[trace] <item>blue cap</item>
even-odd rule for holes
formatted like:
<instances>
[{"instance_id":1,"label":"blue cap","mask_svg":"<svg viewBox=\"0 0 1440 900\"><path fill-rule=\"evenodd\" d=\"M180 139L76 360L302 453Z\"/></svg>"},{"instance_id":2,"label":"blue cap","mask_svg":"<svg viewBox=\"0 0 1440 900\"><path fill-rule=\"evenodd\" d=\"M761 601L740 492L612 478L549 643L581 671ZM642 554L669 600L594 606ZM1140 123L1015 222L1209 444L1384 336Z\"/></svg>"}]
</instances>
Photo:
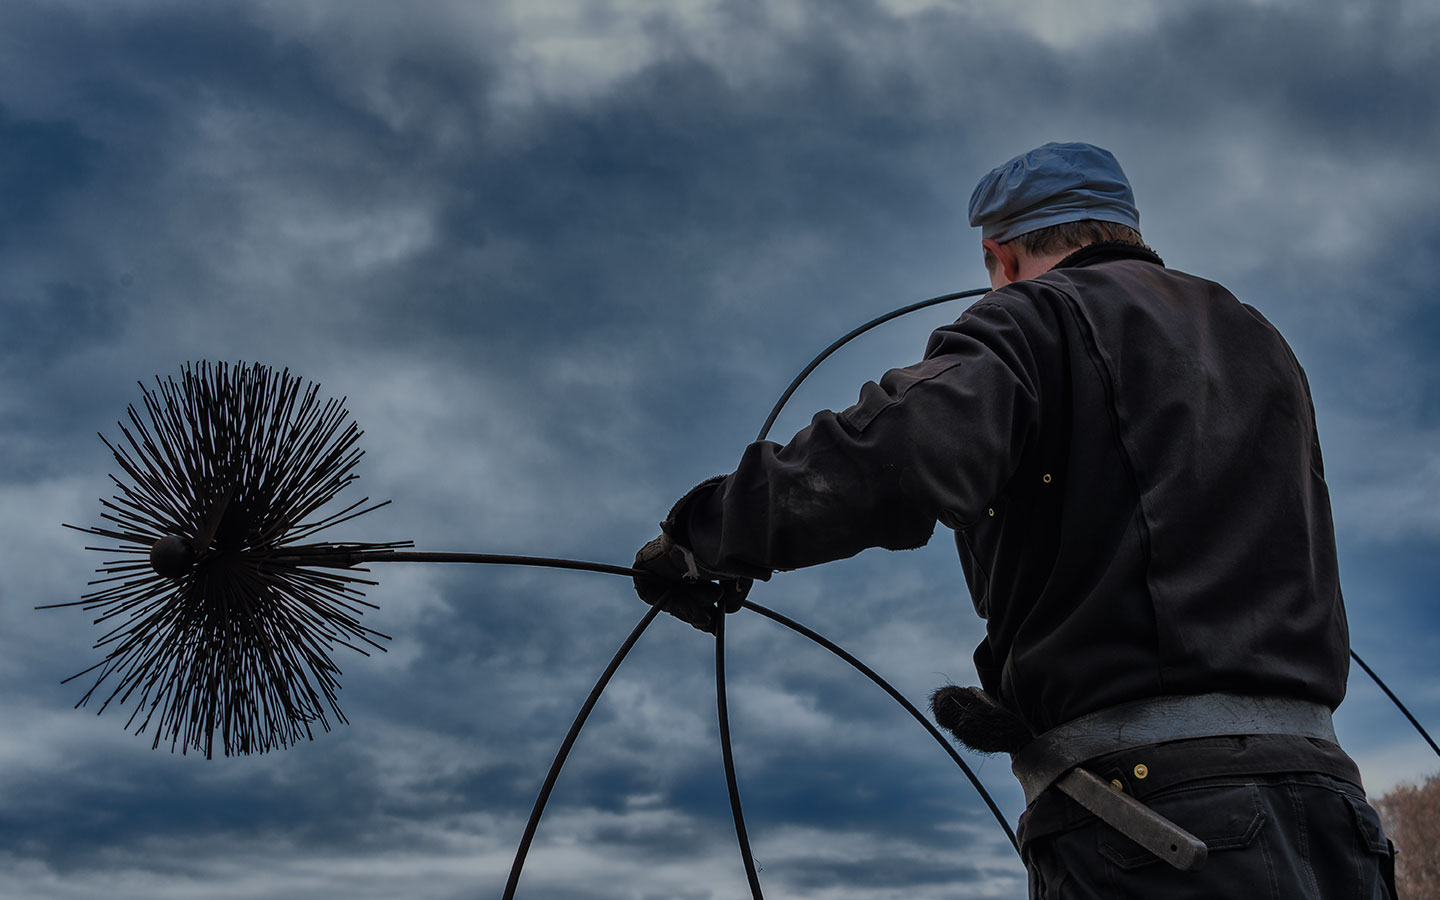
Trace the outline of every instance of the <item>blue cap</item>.
<instances>
[{"instance_id":1,"label":"blue cap","mask_svg":"<svg viewBox=\"0 0 1440 900\"><path fill-rule=\"evenodd\" d=\"M982 178L969 199L969 224L982 227L982 236L1003 242L1037 229L1087 218L1121 224L1139 230L1139 216L1130 184L1114 156L1104 149L1085 143L1048 143L1008 161Z\"/></svg>"}]
</instances>

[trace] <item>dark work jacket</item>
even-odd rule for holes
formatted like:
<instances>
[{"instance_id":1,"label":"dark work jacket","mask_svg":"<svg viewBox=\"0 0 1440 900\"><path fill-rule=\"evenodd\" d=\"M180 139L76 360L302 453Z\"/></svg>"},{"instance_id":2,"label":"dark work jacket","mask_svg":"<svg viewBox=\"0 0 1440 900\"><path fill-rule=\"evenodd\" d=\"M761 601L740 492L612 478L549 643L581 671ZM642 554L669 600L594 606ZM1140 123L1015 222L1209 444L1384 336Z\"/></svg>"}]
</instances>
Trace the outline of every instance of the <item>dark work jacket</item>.
<instances>
[{"instance_id":1,"label":"dark work jacket","mask_svg":"<svg viewBox=\"0 0 1440 900\"><path fill-rule=\"evenodd\" d=\"M1348 634L1338 578L1331 514L1308 383L1290 348L1269 321L1217 284L1165 268L1159 257L1137 245L1110 243L1085 247L1042 276L991 292L930 338L924 360L862 387L858 404L838 413L823 411L787 444L752 443L733 474L701 485L676 506L668 530L712 570L755 577L850 556L868 547L914 548L927 542L937 521L953 529L974 604L988 629L974 656L982 686L1039 732L1099 708L1156 695L1218 691L1291 696L1339 705L1348 675Z\"/></svg>"}]
</instances>

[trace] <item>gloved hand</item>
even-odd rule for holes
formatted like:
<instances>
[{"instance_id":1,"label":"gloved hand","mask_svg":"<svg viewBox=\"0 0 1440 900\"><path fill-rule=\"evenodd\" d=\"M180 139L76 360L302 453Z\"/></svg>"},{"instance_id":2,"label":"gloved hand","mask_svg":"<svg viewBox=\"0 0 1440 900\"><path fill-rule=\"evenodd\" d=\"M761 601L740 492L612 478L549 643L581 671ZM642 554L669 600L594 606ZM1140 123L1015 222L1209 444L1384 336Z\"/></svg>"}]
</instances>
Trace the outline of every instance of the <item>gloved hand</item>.
<instances>
[{"instance_id":1,"label":"gloved hand","mask_svg":"<svg viewBox=\"0 0 1440 900\"><path fill-rule=\"evenodd\" d=\"M1014 712L1002 706L981 688L946 685L932 692L930 704L936 723L953 734L958 742L970 749L982 753L1014 753L1034 738L1034 734L1024 720Z\"/></svg>"},{"instance_id":2,"label":"gloved hand","mask_svg":"<svg viewBox=\"0 0 1440 900\"><path fill-rule=\"evenodd\" d=\"M743 578L726 578L699 565L689 550L677 544L668 535L662 534L637 551L634 567L647 573L633 578L636 592L646 603L656 606L696 628L711 634L715 633L720 612L733 613L739 609L754 582Z\"/></svg>"}]
</instances>

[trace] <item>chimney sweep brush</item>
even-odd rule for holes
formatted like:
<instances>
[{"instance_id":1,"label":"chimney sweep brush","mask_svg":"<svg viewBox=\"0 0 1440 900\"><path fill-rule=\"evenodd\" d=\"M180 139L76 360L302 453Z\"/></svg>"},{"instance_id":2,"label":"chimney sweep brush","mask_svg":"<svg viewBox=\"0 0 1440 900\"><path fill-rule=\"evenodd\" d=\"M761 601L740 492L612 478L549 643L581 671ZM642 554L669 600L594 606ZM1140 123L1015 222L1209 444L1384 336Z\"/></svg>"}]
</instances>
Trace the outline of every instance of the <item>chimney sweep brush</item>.
<instances>
[{"instance_id":1,"label":"chimney sweep brush","mask_svg":"<svg viewBox=\"0 0 1440 900\"><path fill-rule=\"evenodd\" d=\"M224 755L257 753L286 746L345 719L336 701L338 669L330 655L336 644L364 653L388 637L359 623L365 602L358 585L375 583L334 568L333 556L408 547L411 542L328 544L310 540L323 530L381 507L365 498L329 514L322 509L355 479L359 432L340 400L320 400L317 386L262 365L186 364L178 380L157 378L154 390L142 386L144 409L128 408L129 424L119 423L122 441L104 440L126 477L111 476L119 493L101 502L103 525L77 529L111 544L88 548L111 555L81 600L52 606L81 606L110 628L94 645L108 652L102 661L76 675L100 672L77 706L102 697L99 708L134 703L128 724L139 733L154 725L154 748L164 741L213 756L217 732Z\"/></svg>"}]
</instances>

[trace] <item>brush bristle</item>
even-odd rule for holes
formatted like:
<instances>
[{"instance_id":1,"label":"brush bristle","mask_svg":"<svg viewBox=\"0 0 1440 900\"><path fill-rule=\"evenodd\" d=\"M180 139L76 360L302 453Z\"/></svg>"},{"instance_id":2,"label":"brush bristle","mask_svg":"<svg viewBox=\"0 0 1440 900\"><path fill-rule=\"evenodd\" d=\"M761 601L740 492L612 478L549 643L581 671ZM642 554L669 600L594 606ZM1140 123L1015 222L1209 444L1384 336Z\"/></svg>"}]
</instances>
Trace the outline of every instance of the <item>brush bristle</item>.
<instances>
[{"instance_id":1,"label":"brush bristle","mask_svg":"<svg viewBox=\"0 0 1440 900\"><path fill-rule=\"evenodd\" d=\"M128 408L129 424L120 423L121 440L106 443L123 472L115 497L101 501L103 525L78 530L113 542L112 546L87 548L121 556L98 567L97 589L66 606L82 606L111 628L94 646L109 650L103 661L72 678L100 669L98 678L76 706L105 695L98 709L134 703L130 720L137 734L154 725L154 747L164 743L213 755L217 744L224 755L264 752L315 736L312 729L346 721L337 703L339 670L329 655L336 644L365 653L361 645L381 650L385 635L359 624L365 580L345 570L304 564L305 555L408 546L409 542L340 545L304 542L325 528L384 506L364 499L327 514L322 509L354 480L360 432L339 400L320 400L318 386L260 365L201 363L184 366L179 379L157 379L154 391L142 385L143 409Z\"/></svg>"}]
</instances>

